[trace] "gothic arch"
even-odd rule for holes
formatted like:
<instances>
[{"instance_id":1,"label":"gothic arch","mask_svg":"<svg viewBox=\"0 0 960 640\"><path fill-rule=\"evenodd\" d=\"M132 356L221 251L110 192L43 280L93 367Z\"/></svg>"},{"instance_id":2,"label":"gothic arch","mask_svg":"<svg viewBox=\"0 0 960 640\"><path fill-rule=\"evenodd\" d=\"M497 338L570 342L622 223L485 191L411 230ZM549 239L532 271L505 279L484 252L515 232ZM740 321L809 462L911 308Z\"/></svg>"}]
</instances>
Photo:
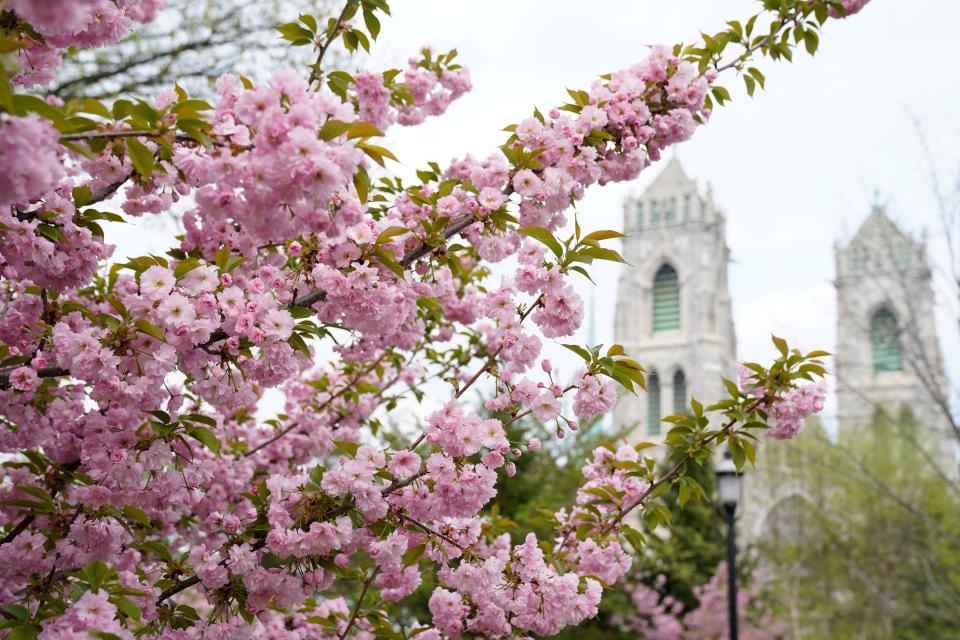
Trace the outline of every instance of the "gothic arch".
<instances>
[{"instance_id":1,"label":"gothic arch","mask_svg":"<svg viewBox=\"0 0 960 640\"><path fill-rule=\"evenodd\" d=\"M882 303L874 308L869 317L869 335L871 351L871 357L874 373L882 373L894 371L901 371L903 367L902 343L900 333L900 323L897 315L888 303Z\"/></svg>"},{"instance_id":2,"label":"gothic arch","mask_svg":"<svg viewBox=\"0 0 960 640\"><path fill-rule=\"evenodd\" d=\"M765 510L764 509L761 517L756 520L754 527L754 539L765 539L777 545L776 536L792 536L805 521L805 513L814 508L814 504L809 495L799 487L790 487Z\"/></svg>"},{"instance_id":3,"label":"gothic arch","mask_svg":"<svg viewBox=\"0 0 960 640\"><path fill-rule=\"evenodd\" d=\"M647 390L646 435L659 435L661 431L661 425L660 420L663 416L662 405L662 386L656 369L650 369L647 378Z\"/></svg>"},{"instance_id":4,"label":"gothic arch","mask_svg":"<svg viewBox=\"0 0 960 640\"><path fill-rule=\"evenodd\" d=\"M687 377L681 365L676 365L672 378L672 413L677 415L686 413L689 394Z\"/></svg>"},{"instance_id":5,"label":"gothic arch","mask_svg":"<svg viewBox=\"0 0 960 640\"><path fill-rule=\"evenodd\" d=\"M680 330L682 325L682 310L679 275L675 267L665 260L656 270L652 279L653 297L651 308L652 312L652 333Z\"/></svg>"}]
</instances>

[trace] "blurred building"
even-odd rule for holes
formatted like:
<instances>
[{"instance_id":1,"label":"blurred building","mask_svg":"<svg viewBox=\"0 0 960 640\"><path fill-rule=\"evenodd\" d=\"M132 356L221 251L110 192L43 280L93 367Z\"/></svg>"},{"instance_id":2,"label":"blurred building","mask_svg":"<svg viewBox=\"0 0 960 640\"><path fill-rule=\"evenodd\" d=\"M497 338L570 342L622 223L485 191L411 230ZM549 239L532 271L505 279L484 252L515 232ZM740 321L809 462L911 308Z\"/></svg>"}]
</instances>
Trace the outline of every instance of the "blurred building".
<instances>
[{"instance_id":1,"label":"blurred building","mask_svg":"<svg viewBox=\"0 0 960 640\"><path fill-rule=\"evenodd\" d=\"M835 247L837 304L837 341L835 355L840 433L854 431L870 424L879 409L897 417L906 408L920 424L940 429L945 428L943 405L947 386L934 317L934 295L931 272L924 243L913 239L898 228L880 207L875 208L846 247L839 244Z\"/></svg>"},{"instance_id":2,"label":"blurred building","mask_svg":"<svg viewBox=\"0 0 960 640\"><path fill-rule=\"evenodd\" d=\"M648 370L648 393L622 394L614 412L614 424L621 428L633 426L633 439L656 441L670 428L661 418L685 411L692 395L707 405L726 396L721 377L736 379L736 341L727 276L729 253L725 238L725 218L708 191L702 193L674 157L641 196L624 203L624 259L633 266L624 269L620 277L614 339ZM925 246L902 232L879 207L874 209L849 244L836 246L837 334L835 370L839 412L839 438L844 438L869 425L880 411L897 420L911 415L917 423L935 431L930 454L946 472L956 474L955 435L946 433L947 386L934 321L934 294ZM780 514L797 504L798 495L788 482L776 483L761 469L747 476L741 525L750 536L777 526Z\"/></svg>"}]
</instances>

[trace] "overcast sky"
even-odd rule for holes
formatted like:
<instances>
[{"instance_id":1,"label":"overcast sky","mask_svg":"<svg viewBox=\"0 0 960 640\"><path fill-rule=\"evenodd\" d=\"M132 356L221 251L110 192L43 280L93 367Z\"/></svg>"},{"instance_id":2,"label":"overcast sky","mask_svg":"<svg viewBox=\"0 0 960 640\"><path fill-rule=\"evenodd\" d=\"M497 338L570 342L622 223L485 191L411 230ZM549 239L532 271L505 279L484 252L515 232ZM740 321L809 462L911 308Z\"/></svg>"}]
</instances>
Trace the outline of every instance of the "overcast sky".
<instances>
[{"instance_id":1,"label":"overcast sky","mask_svg":"<svg viewBox=\"0 0 960 640\"><path fill-rule=\"evenodd\" d=\"M728 241L732 251L731 282L740 358L765 360L772 354L768 336L772 331L800 347L833 349L835 340L834 243L851 238L877 196L900 226L917 237L926 229L934 261L945 260L943 238L930 187L930 163L919 142L913 119L920 121L933 149L933 163L946 179L960 175L960 90L949 67L955 56L955 25L960 23L960 4L939 0L876 0L847 21L828 22L815 58L799 52L793 64L761 61L768 89L748 99L739 80L726 82L736 98L677 151L685 170L702 185L712 184L715 198L728 216ZM428 42L440 50L456 47L474 82L474 88L442 117L391 136L401 161L411 167L432 159L441 163L467 152L484 156L503 142L502 127L529 115L534 105L547 109L566 100L565 88L587 88L595 76L631 65L645 56L646 44L690 42L701 32L717 32L728 19L746 20L760 3L743 0L641 0L440 2L436 0L405 0L392 3L394 19L386 19L378 48L387 59L402 60ZM594 188L578 206L584 228L622 228L621 203L628 194L641 191L661 168L655 164L633 183ZM617 266L597 268L597 340L612 342ZM939 328L948 366L955 375L957 305L939 271ZM591 286L584 280L580 290L589 301Z\"/></svg>"},{"instance_id":2,"label":"overcast sky","mask_svg":"<svg viewBox=\"0 0 960 640\"><path fill-rule=\"evenodd\" d=\"M716 202L726 211L732 259L730 275L740 359L765 361L773 355L769 333L779 334L803 349L835 348L834 242L849 240L878 198L901 228L919 237L926 230L937 280L939 330L949 373L958 380L957 301L947 283L945 244L930 186L930 162L948 182L960 176L960 88L954 79L955 25L960 23L960 4L943 0L875 0L856 17L828 23L816 57L798 52L794 64L760 61L768 89L748 99L740 81L725 80L735 99L677 151L684 168L701 186L712 185ZM398 0L392 3L393 18L385 18L373 61L362 58L356 62L376 69L396 66L427 43L442 51L455 47L472 75L474 88L445 114L413 129L392 129L389 142L409 174L429 160L445 163L468 152L484 157L504 141L503 126L567 100L565 88L587 88L595 77L641 61L649 44L693 41L701 31L716 32L730 19L746 20L760 3L746 0L484 0ZM654 164L636 182L592 189L578 207L584 229L622 229L621 204L629 194L642 191L662 168ZM577 286L586 301L595 298L597 341L612 343L618 266L602 262L594 267L596 288L581 278ZM170 242L136 224L119 229L117 258L161 250ZM569 373L576 364L564 349L547 351ZM914 121L921 123L933 152L928 156L923 150ZM586 322L577 341L586 342ZM835 409L831 401L826 412L829 420Z\"/></svg>"}]
</instances>

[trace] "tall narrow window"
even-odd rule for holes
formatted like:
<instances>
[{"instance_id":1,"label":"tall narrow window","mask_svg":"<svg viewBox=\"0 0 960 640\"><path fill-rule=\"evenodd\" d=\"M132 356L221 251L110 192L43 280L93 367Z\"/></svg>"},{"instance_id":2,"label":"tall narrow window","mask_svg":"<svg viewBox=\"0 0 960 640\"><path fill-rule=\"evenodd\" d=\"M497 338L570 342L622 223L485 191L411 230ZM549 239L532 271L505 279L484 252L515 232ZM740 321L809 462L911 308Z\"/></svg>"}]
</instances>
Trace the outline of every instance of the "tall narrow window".
<instances>
[{"instance_id":1,"label":"tall narrow window","mask_svg":"<svg viewBox=\"0 0 960 640\"><path fill-rule=\"evenodd\" d=\"M898 324L894 314L886 307L881 307L873 316L871 320L871 339L874 371L878 373L882 372L902 370L902 363Z\"/></svg>"},{"instance_id":2,"label":"tall narrow window","mask_svg":"<svg viewBox=\"0 0 960 640\"><path fill-rule=\"evenodd\" d=\"M653 292L653 333L680 329L680 300L678 278L676 271L669 264L665 264L655 273Z\"/></svg>"},{"instance_id":3,"label":"tall narrow window","mask_svg":"<svg viewBox=\"0 0 960 640\"><path fill-rule=\"evenodd\" d=\"M678 369L675 373L673 379L673 413L677 415L686 413L687 395L686 381L685 376L682 370Z\"/></svg>"},{"instance_id":4,"label":"tall narrow window","mask_svg":"<svg viewBox=\"0 0 960 640\"><path fill-rule=\"evenodd\" d=\"M660 387L659 378L655 371L649 374L647 378L648 405L647 408L647 431L649 435L659 435L661 430L660 420L661 416Z\"/></svg>"}]
</instances>

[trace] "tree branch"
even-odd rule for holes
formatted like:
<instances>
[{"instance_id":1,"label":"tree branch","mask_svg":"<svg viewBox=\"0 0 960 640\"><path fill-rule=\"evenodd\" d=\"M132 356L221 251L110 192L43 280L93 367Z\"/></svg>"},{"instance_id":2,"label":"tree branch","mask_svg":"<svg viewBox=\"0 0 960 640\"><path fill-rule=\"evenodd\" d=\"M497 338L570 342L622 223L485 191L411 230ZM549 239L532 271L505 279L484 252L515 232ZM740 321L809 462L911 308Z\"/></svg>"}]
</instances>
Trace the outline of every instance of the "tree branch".
<instances>
[{"instance_id":1,"label":"tree branch","mask_svg":"<svg viewBox=\"0 0 960 640\"><path fill-rule=\"evenodd\" d=\"M364 599L370 585L378 574L380 569L376 566L370 575L364 582L362 590L346 627L339 637L339 640L344 640L349 634L356 621Z\"/></svg>"},{"instance_id":2,"label":"tree branch","mask_svg":"<svg viewBox=\"0 0 960 640\"><path fill-rule=\"evenodd\" d=\"M322 61L329 48L339 35L344 28L347 13L353 5L357 4L357 0L346 0L344 6L336 20L335 24L330 28L325 39L321 43L318 52L317 58L313 66L307 83L312 86L315 82L319 82L322 76L321 67Z\"/></svg>"}]
</instances>

